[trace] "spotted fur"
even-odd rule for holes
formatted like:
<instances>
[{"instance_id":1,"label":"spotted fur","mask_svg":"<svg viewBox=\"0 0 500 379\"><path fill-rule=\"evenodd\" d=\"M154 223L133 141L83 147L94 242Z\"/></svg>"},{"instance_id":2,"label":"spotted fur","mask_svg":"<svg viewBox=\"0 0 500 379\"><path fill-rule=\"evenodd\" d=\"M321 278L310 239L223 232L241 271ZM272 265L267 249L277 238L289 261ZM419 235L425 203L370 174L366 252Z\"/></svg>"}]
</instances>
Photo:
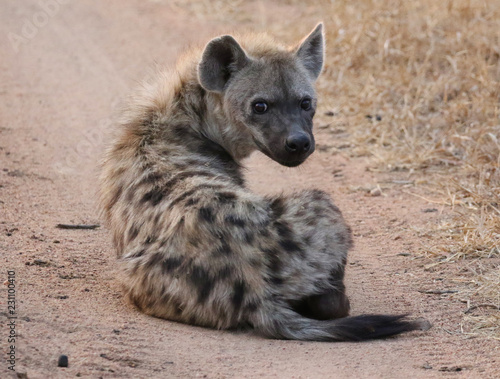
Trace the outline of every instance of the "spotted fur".
<instances>
[{"instance_id":1,"label":"spotted fur","mask_svg":"<svg viewBox=\"0 0 500 379\"><path fill-rule=\"evenodd\" d=\"M142 87L125 112L118 136L106 156L101 177L101 204L113 236L126 295L138 308L149 315L191 324L221 329L250 326L263 335L274 338L310 340L356 340L382 337L419 328L419 323L407 321L400 316L373 315L348 317L349 305L343 282L347 253L352 244L351 233L340 212L325 192L309 190L286 196L263 197L248 190L243 179L241 161L257 149L284 165L295 166L303 162L314 149L312 121L316 104L314 84L323 64L323 33L321 24L296 47L286 48L263 34L236 38L229 36L219 37L209 42L205 49L193 50L181 58L175 68L161 73ZM256 113L255 101L266 102L270 109L265 115ZM299 152L294 139L299 139Z\"/></svg>"}]
</instances>

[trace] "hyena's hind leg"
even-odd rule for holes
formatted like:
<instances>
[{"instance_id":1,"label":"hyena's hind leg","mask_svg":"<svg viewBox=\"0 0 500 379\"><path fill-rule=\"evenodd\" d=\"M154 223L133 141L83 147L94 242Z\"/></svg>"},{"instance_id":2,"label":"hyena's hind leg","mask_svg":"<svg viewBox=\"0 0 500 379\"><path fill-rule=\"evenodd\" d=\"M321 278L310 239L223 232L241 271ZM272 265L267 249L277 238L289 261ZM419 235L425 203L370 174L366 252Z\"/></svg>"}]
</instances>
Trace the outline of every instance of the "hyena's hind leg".
<instances>
[{"instance_id":1,"label":"hyena's hind leg","mask_svg":"<svg viewBox=\"0 0 500 379\"><path fill-rule=\"evenodd\" d=\"M326 320L345 317L348 316L350 308L350 303L345 292L345 288L342 283L342 288L333 289L317 295L312 295L297 301L292 301L290 302L292 309L303 316L319 320Z\"/></svg>"},{"instance_id":2,"label":"hyena's hind leg","mask_svg":"<svg viewBox=\"0 0 500 379\"><path fill-rule=\"evenodd\" d=\"M281 293L293 310L305 317L321 320L339 318L347 316L350 308L343 281L347 252L352 244L350 228L346 224L339 210L332 202L329 196L320 190L308 190L287 197L281 196L270 199L274 222L279 234L281 251L279 272L274 274L278 281L283 281Z\"/></svg>"}]
</instances>

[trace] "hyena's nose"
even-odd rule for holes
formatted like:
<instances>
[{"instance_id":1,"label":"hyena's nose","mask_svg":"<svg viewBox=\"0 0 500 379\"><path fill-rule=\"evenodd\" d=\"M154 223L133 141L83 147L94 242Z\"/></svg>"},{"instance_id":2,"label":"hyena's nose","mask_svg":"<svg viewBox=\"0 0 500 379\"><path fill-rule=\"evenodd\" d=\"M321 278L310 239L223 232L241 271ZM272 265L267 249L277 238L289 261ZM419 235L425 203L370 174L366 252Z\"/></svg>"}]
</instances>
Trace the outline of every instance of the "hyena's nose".
<instances>
[{"instance_id":1,"label":"hyena's nose","mask_svg":"<svg viewBox=\"0 0 500 379\"><path fill-rule=\"evenodd\" d=\"M311 146L311 142L309 136L304 133L293 134L288 136L286 140L285 147L288 152L295 153L304 153L308 152Z\"/></svg>"}]
</instances>

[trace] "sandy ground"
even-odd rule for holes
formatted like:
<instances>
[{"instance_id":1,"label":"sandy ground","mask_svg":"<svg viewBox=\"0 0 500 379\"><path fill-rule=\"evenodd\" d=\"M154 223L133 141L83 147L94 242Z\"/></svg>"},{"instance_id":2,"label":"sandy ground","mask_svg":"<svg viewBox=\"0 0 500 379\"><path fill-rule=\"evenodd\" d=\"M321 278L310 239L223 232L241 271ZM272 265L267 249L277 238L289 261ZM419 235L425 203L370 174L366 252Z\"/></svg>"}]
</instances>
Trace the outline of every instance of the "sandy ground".
<instances>
[{"instance_id":1,"label":"sandy ground","mask_svg":"<svg viewBox=\"0 0 500 379\"><path fill-rule=\"evenodd\" d=\"M100 223L95 203L97 164L118 104L154 62L170 65L184 46L207 40L212 34L239 28L230 19L226 24L200 20L157 1L78 1L52 8L44 18L37 0L5 0L0 8L0 250L1 282L7 279L7 270L15 270L17 314L16 367L17 377L41 378L73 377L134 378L200 377L215 378L403 378L463 377L492 378L500 376L499 342L461 334L460 325L465 305L442 294L425 294L418 291L447 288L445 268L425 272L423 258L416 252L420 244L418 230L438 221L441 212L423 212L433 205L407 194L402 183L385 185L382 196L374 197L353 189L404 179L401 175L375 174L366 170L367 160L318 151L302 168L284 169L258 154L248 161L248 178L254 191L269 193L314 186L330 192L354 229L356 243L347 269L347 283L354 314L370 312L407 313L429 319L435 326L426 333L417 332L392 339L363 343L312 343L268 340L246 333L222 332L187 326L145 316L123 302L115 276L115 256L106 227L91 231L55 229L57 223ZM0 305L2 359L0 363L0 377L10 377L4 352L7 348L7 287L2 287ZM262 19L277 19L290 8L277 7ZM69 355L69 368L57 368L59 354ZM320 130L318 142L327 144L334 137ZM23 40L9 41L9 33L14 33Z\"/></svg>"}]
</instances>

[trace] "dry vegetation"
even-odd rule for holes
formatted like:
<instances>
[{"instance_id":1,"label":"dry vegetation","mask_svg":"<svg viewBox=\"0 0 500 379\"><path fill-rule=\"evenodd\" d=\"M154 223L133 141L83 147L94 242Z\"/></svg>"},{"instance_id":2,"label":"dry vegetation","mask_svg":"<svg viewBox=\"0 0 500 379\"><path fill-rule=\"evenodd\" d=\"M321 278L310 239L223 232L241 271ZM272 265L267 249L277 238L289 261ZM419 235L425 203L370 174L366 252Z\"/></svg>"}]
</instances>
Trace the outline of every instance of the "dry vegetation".
<instances>
[{"instance_id":1,"label":"dry vegetation","mask_svg":"<svg viewBox=\"0 0 500 379\"><path fill-rule=\"evenodd\" d=\"M500 256L500 17L500 2L458 1L438 2L425 0L408 2L360 1L355 3L334 2L328 6L326 21L332 25L327 29L330 49L325 75L329 80L323 81L322 92L347 119L354 153L372 155L380 168L386 170L407 170L417 176L428 178L433 200L452 207L454 216L443 220L433 239L437 243L426 248L426 252L440 262L455 262L462 259L479 260ZM464 321L472 333L482 331L491 336L500 337L500 268L496 258L493 264L472 263L469 267L476 274L464 280L468 286L465 296L469 306L482 309L481 313L468 313ZM372 114L371 123L363 118Z\"/></svg>"},{"instance_id":2,"label":"dry vegetation","mask_svg":"<svg viewBox=\"0 0 500 379\"><path fill-rule=\"evenodd\" d=\"M199 1L189 3L189 10L199 17L253 19L256 29L267 28L275 35L292 40L306 33L317 20L323 20L326 26L328 49L325 71L320 82L321 113L330 111L332 132L343 132L350 154L372 157L375 169L383 171L405 171L425 184L425 190L434 201L450 208L452 217L444 218L438 230L428 230L433 236L434 245L424 247L423 251L433 260L429 265L468 261L473 275L455 278L456 282L463 282L467 288L459 300L467 302L470 310L463 318L467 333L483 333L494 338L500 338L500 269L499 263L500 250L500 1L449 0L440 2L432 0L398 1L371 0L347 1L303 1L288 0L283 3L296 9L296 17L286 21L294 26L291 37L287 25L266 24L266 20L252 14L251 9L266 13L266 2L253 2L251 7L240 1Z\"/></svg>"},{"instance_id":3,"label":"dry vegetation","mask_svg":"<svg viewBox=\"0 0 500 379\"><path fill-rule=\"evenodd\" d=\"M445 176L440 179L443 204L456 207L457 215L454 225L443 225L443 230L450 230L450 238L439 249L454 254L481 256L491 256L500 254L500 122L499 115L500 77L500 2L451 1L445 2L424 1L402 2L382 2L362 1L350 6L337 2L330 6L334 28L330 27L328 36L331 48L325 76L333 80L323 82L323 91L350 120L354 150L360 153L374 155L380 166L390 170L422 170ZM368 114L381 116L381 120L368 123L362 119Z\"/></svg>"}]
</instances>

